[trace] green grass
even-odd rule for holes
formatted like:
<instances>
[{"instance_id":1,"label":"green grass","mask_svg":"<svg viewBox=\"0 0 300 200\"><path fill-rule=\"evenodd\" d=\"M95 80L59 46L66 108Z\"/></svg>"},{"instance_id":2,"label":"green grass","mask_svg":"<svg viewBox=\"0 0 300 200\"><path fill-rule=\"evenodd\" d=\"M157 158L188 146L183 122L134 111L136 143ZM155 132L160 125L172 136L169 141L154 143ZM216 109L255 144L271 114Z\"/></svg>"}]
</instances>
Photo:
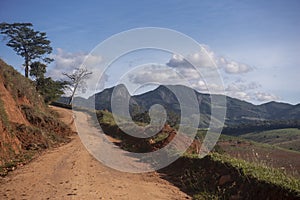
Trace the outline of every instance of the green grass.
<instances>
[{"instance_id":1,"label":"green grass","mask_svg":"<svg viewBox=\"0 0 300 200\"><path fill-rule=\"evenodd\" d=\"M236 169L240 172L240 177L246 181L251 178L256 180L264 185L264 183L278 186L292 192L300 193L300 180L293 177L287 175L284 171L270 167L261 162L249 162L244 160L231 157L225 154L220 154L215 152L210 154L210 156L214 162L219 163L226 164L223 166L228 166L232 167ZM204 189L195 195L194 195L193 199L218 199L223 197L232 188L217 188L214 192L209 188L202 188ZM107 124L112 126L116 126L116 124L113 116L110 112L104 111L97 111L98 119L102 124ZM204 183L198 183L204 180L203 177L198 177L199 173L190 172L190 179L191 179L189 188L195 189L199 190L199 186ZM233 136L221 135L219 140L224 141L248 141L247 139ZM207 130L199 129L197 135L197 136L201 141L206 136ZM154 137L155 142L160 141L166 138L168 134L162 133L155 138ZM251 142L254 146L259 145L262 147L266 146L266 148L279 148L279 147L268 145L270 144L262 144L254 142ZM195 159L198 155L185 154L185 156ZM235 187L233 185L229 187ZM255 180L254 184L257 182ZM288 134L292 135L291 133Z\"/></svg>"},{"instance_id":2,"label":"green grass","mask_svg":"<svg viewBox=\"0 0 300 200\"><path fill-rule=\"evenodd\" d=\"M261 163L248 162L244 160L238 159L225 155L221 155L217 153L212 153L211 155L213 159L213 160L228 164L238 169L244 174L241 175L252 177L257 179L258 180L277 185L286 189L300 193L300 180L293 177L288 176L285 172L281 171L281 170L266 166Z\"/></svg>"},{"instance_id":3,"label":"green grass","mask_svg":"<svg viewBox=\"0 0 300 200\"><path fill-rule=\"evenodd\" d=\"M276 193L269 194L265 194L265 197L272 196L278 192L281 194L280 198L286 194L290 197L300 197L300 180L296 178L287 175L285 171L266 166L264 163L256 162L248 162L244 160L234 158L226 154L221 154L214 152L203 158L199 158L198 155L189 154L184 156L183 161L188 159L191 161L186 162L182 170L184 171L183 175L180 175L183 186L185 188L189 191L195 200L210 199L231 199L231 197L239 194L240 193L243 198L256 196L254 192L261 191L273 191ZM220 177L227 174L231 175L231 182L224 185L219 185Z\"/></svg>"},{"instance_id":4,"label":"green grass","mask_svg":"<svg viewBox=\"0 0 300 200\"><path fill-rule=\"evenodd\" d=\"M218 195L212 194L208 192L200 192L200 193L193 195L193 200L209 200L207 199L212 200L219 200L220 198Z\"/></svg>"},{"instance_id":5,"label":"green grass","mask_svg":"<svg viewBox=\"0 0 300 200\"><path fill-rule=\"evenodd\" d=\"M258 192L260 187L264 187L273 188L269 186L273 184L277 191L283 190L295 195L300 195L300 180L296 178L287 175L284 171L270 167L258 162L248 162L244 160L234 158L226 154L220 154L215 152L208 155L214 164L206 165L207 160L201 165L197 162L194 161L201 158L196 155L184 155L189 159L194 160L190 165L199 164L193 167L187 171L185 168L185 186L190 191L194 191L193 199L197 200L208 199L229 199L232 194L235 194L235 192L241 184L250 184L252 188L251 191L256 187L257 187ZM220 175L220 171L226 171L226 169L232 171L233 183L223 187L218 186L218 182ZM234 175L236 173L240 174L238 176ZM248 195L252 196L251 192ZM232 188L237 187L236 190ZM237 185L234 184L238 181ZM248 191L241 191L244 192Z\"/></svg>"},{"instance_id":6,"label":"green grass","mask_svg":"<svg viewBox=\"0 0 300 200\"><path fill-rule=\"evenodd\" d=\"M300 129L294 128L289 128L285 129L281 129L258 132L250 133L241 136L242 138L255 141L261 143L263 143L277 146L283 148L291 150L300 151Z\"/></svg>"},{"instance_id":7,"label":"green grass","mask_svg":"<svg viewBox=\"0 0 300 200\"><path fill-rule=\"evenodd\" d=\"M156 143L162 141L168 137L170 135L168 133L164 132L157 134L154 138L154 142Z\"/></svg>"},{"instance_id":8,"label":"green grass","mask_svg":"<svg viewBox=\"0 0 300 200\"><path fill-rule=\"evenodd\" d=\"M1 99L1 95L0 98L0 119L2 122L5 128L10 129L10 125L8 117L5 109L3 100Z\"/></svg>"},{"instance_id":9,"label":"green grass","mask_svg":"<svg viewBox=\"0 0 300 200\"><path fill-rule=\"evenodd\" d=\"M4 61L0 59L0 75L3 79L4 83L4 85L8 91L12 94L13 98L16 100L19 98L26 97L31 103L43 102L42 97L39 96L32 81L27 78L23 76L11 66L7 65ZM38 105L43 107L43 104Z\"/></svg>"},{"instance_id":10,"label":"green grass","mask_svg":"<svg viewBox=\"0 0 300 200\"><path fill-rule=\"evenodd\" d=\"M111 113L107 111L97 111L97 117L101 125L102 124L107 124L112 126L116 125L116 123L113 117L112 113Z\"/></svg>"}]
</instances>

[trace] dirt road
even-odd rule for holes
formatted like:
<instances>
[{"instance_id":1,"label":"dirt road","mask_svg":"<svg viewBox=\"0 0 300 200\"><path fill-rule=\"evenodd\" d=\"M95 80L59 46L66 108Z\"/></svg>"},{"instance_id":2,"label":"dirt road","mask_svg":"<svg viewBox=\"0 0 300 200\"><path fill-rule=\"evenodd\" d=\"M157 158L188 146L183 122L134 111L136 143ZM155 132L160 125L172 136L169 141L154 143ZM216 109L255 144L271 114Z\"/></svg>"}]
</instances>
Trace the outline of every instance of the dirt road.
<instances>
[{"instance_id":1,"label":"dirt road","mask_svg":"<svg viewBox=\"0 0 300 200\"><path fill-rule=\"evenodd\" d=\"M165 180L161 179L157 172L138 174L124 173L109 168L103 165L89 154L81 142L78 136L74 136L71 142L55 149L49 150L30 163L18 169L11 173L6 177L0 179L0 199L81 199L137 199L192 199L174 186ZM64 115L64 119L67 123L72 119L70 116L71 112L58 109Z\"/></svg>"}]
</instances>

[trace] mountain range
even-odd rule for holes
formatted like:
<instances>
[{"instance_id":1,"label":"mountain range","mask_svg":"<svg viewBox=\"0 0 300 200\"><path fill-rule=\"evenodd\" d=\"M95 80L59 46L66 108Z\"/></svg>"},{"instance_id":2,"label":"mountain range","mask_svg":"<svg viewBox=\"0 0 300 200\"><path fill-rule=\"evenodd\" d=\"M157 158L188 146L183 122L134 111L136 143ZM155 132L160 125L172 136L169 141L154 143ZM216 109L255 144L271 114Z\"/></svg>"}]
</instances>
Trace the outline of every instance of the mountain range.
<instances>
[{"instance_id":1,"label":"mountain range","mask_svg":"<svg viewBox=\"0 0 300 200\"><path fill-rule=\"evenodd\" d=\"M127 89L124 85L117 85L117 86L105 89L100 92L95 94L87 99L79 97L75 97L73 101L76 106L95 108L97 110L101 110L105 109L111 112L111 98L114 90L117 97L121 98L120 101L128 99L129 101L130 112L132 116L143 113L147 113L151 106L155 104L161 105L166 109L168 116L180 116L181 112L181 106L176 96L172 91L176 90L184 92L193 89L180 85L162 85L151 91L146 92L142 94L131 96ZM225 96L227 112L226 110L225 126L237 126L241 124L255 124L268 121L288 121L292 120L300 121L300 104L294 105L286 103L275 102L273 101L259 105L255 105L251 103L231 97ZM211 110L211 97L213 96L216 98L224 96L206 94L193 90L199 106L201 121L199 126L204 128L208 126L210 120ZM59 101L66 104L68 97L62 97ZM188 96L184 98L186 99L192 98ZM187 93L185 94L189 95L192 93ZM198 114L196 110L194 114Z\"/></svg>"}]
</instances>

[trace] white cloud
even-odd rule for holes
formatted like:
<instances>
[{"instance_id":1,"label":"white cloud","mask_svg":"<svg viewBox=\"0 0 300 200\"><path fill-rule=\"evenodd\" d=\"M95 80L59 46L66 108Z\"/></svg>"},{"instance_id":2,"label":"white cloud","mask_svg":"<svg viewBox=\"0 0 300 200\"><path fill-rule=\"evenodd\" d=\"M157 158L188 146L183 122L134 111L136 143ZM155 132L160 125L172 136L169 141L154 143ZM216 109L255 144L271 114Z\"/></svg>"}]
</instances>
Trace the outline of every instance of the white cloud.
<instances>
[{"instance_id":1,"label":"white cloud","mask_svg":"<svg viewBox=\"0 0 300 200\"><path fill-rule=\"evenodd\" d=\"M206 46L200 52L189 55L185 58L179 55L173 55L167 64L167 68L162 68L162 66L157 65L147 70L143 70L133 74L130 77L130 81L141 84L152 82L163 84L183 84L204 93L224 94L234 98L237 98L243 100L255 102L278 100L277 95L266 93L261 91L262 87L258 82L250 82L241 78L244 73L250 72L253 68L248 65L234 61L218 56ZM226 74L227 77L223 87L222 82L213 81L216 75L220 75L214 71L215 65L218 69L223 71L222 75ZM206 75L210 73L202 73L203 72L208 72L211 71L212 77L202 77L204 74ZM186 81L182 81L182 76Z\"/></svg>"},{"instance_id":2,"label":"white cloud","mask_svg":"<svg viewBox=\"0 0 300 200\"><path fill-rule=\"evenodd\" d=\"M249 72L253 70L254 69L250 66L246 64L231 60L228 59L224 57L216 55L208 46L203 45L201 50L200 51L193 54L187 55L184 59L182 56L178 55L173 55L173 56L167 64L168 66L176 68L194 68L193 66L201 68L217 68L222 69L228 74L241 74Z\"/></svg>"},{"instance_id":3,"label":"white cloud","mask_svg":"<svg viewBox=\"0 0 300 200\"><path fill-rule=\"evenodd\" d=\"M142 85L145 84L152 83L164 85L184 85L195 89L201 92L212 93L221 93L225 90L223 86L216 83L206 83L204 78L203 80L198 73L194 68L181 68L183 67L175 68L170 68L169 66L157 64L153 64L151 65L144 65L143 67L137 68L129 74L127 74L128 78L122 83L126 85L134 84ZM130 83L128 84L128 79Z\"/></svg>"},{"instance_id":4,"label":"white cloud","mask_svg":"<svg viewBox=\"0 0 300 200\"><path fill-rule=\"evenodd\" d=\"M187 56L187 59L194 64L192 65L180 55L173 55L172 57L166 65L156 64L147 66L143 69L138 70L128 75L129 81L133 84L155 83L168 85L182 84L193 88L201 92L218 93L223 93L225 89L225 94L232 97L244 100L261 102L277 100L279 99L276 95L260 91L261 85L256 82L248 82L240 78L237 75L249 72L253 69L248 65L229 60L223 57L218 56L206 46L200 52ZM95 72L95 74L99 74L100 66L104 59L100 56L95 56L82 52L77 52L73 53L67 52L61 49L57 49L57 53L53 57L55 60L54 66L49 70L48 74L55 79L60 79L64 78L61 72L71 73L76 67L80 67L84 62L89 71ZM214 68L214 63L222 70L226 73L229 78L225 82L225 87L212 81L208 82L207 83L208 77L201 77L201 74L197 70L203 71L205 69L210 70ZM94 88L88 88L87 92L90 95L94 93L96 88L95 89L99 77L93 76L86 82ZM103 88L104 84L101 82L98 86L99 88ZM107 75L104 75L104 79L101 81L107 81ZM198 69L194 69L193 65L195 65ZM235 77L236 81L232 81L233 77Z\"/></svg>"},{"instance_id":5,"label":"white cloud","mask_svg":"<svg viewBox=\"0 0 300 200\"><path fill-rule=\"evenodd\" d=\"M203 80L199 80L199 81L193 83L192 86L194 88L200 91L207 91L208 89L206 84Z\"/></svg>"},{"instance_id":6,"label":"white cloud","mask_svg":"<svg viewBox=\"0 0 300 200\"><path fill-rule=\"evenodd\" d=\"M87 53L81 52L67 52L60 48L58 48L56 54L52 55L55 61L53 67L48 70L47 75L57 80L63 79L67 78L61 73L71 73L77 68L84 67L88 69L88 71L92 72L93 73L88 80L86 80L88 86L90 86L87 90L87 95L91 95L95 91L97 83L98 83L98 87L98 88L102 88L104 83L102 82L107 80L107 76L104 74L104 78L100 84L98 81L99 77L97 77L93 74L99 74L99 72L102 68L99 65L102 63L103 59L101 56L95 56Z\"/></svg>"},{"instance_id":7,"label":"white cloud","mask_svg":"<svg viewBox=\"0 0 300 200\"><path fill-rule=\"evenodd\" d=\"M183 84L184 80L176 71L166 66L157 64L157 65L151 64L153 65L146 65L137 69L131 73L127 75L130 81L131 82L135 84L156 83L168 85L169 84Z\"/></svg>"},{"instance_id":8,"label":"white cloud","mask_svg":"<svg viewBox=\"0 0 300 200\"><path fill-rule=\"evenodd\" d=\"M273 94L260 91L261 89L261 85L255 82L252 82L248 83L245 81L239 81L241 80L228 84L227 85L225 94L231 97L240 99L242 100L260 102L265 102L279 100L279 97Z\"/></svg>"},{"instance_id":9,"label":"white cloud","mask_svg":"<svg viewBox=\"0 0 300 200\"><path fill-rule=\"evenodd\" d=\"M222 66L223 66L226 73L233 74L237 74L246 73L252 70L252 68L245 64L236 62L234 61L226 61L228 60L222 61L225 59L222 59L221 67Z\"/></svg>"},{"instance_id":10,"label":"white cloud","mask_svg":"<svg viewBox=\"0 0 300 200\"><path fill-rule=\"evenodd\" d=\"M91 55L83 52L77 52L73 53L67 52L60 48L57 48L57 53L52 56L55 59L54 66L49 70L48 75L49 75L55 79L59 79L63 78L62 72L69 73L71 73L74 69L82 66L84 61L88 61L84 63L86 64L85 65L90 71L94 71L98 64L102 62L102 57L96 56Z\"/></svg>"},{"instance_id":11,"label":"white cloud","mask_svg":"<svg viewBox=\"0 0 300 200\"><path fill-rule=\"evenodd\" d=\"M202 80L200 80L195 82L191 82L193 83L189 86L201 92L209 93L214 94L224 94L224 87L221 85L220 85L213 83L209 84Z\"/></svg>"},{"instance_id":12,"label":"white cloud","mask_svg":"<svg viewBox=\"0 0 300 200\"><path fill-rule=\"evenodd\" d=\"M236 81L232 83L227 84L227 86L225 90L228 92L239 92L244 91L257 89L261 87L261 85L255 82L245 83L238 80L239 81Z\"/></svg>"},{"instance_id":13,"label":"white cloud","mask_svg":"<svg viewBox=\"0 0 300 200\"><path fill-rule=\"evenodd\" d=\"M242 91L230 91L232 92L227 92L227 95L241 100L247 100L245 101L249 100L253 100L252 96L248 92Z\"/></svg>"},{"instance_id":14,"label":"white cloud","mask_svg":"<svg viewBox=\"0 0 300 200\"><path fill-rule=\"evenodd\" d=\"M255 98L257 101L264 102L275 101L280 99L279 97L273 94L268 93L264 92L255 92Z\"/></svg>"},{"instance_id":15,"label":"white cloud","mask_svg":"<svg viewBox=\"0 0 300 200\"><path fill-rule=\"evenodd\" d=\"M212 69L216 68L222 71L221 75L223 74L225 78L224 86L226 95L236 98L249 101L259 101L257 102L265 101L278 100L278 97L276 95L270 94L260 91L262 86L257 82L250 82L241 79L241 75L249 72L253 70L254 68L246 64L242 63L220 56L216 55L208 46L203 45L203 48L199 52L186 56L185 58L179 55L173 55L167 64L169 67L173 68L180 74L187 78L191 82L191 86L201 92L221 93L223 88L221 85L215 84L212 82L208 83L204 81L211 77L201 77L200 73L197 70L201 72L206 69ZM237 79L234 82L233 79Z\"/></svg>"}]
</instances>

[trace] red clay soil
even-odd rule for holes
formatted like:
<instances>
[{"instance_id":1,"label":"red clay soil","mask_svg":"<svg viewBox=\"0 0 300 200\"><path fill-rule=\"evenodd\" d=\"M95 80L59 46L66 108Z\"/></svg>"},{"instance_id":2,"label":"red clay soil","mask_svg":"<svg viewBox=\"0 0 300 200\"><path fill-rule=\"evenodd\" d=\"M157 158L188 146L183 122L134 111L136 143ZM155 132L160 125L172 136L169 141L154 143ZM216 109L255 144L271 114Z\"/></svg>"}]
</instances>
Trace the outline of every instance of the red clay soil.
<instances>
[{"instance_id":1,"label":"red clay soil","mask_svg":"<svg viewBox=\"0 0 300 200\"><path fill-rule=\"evenodd\" d=\"M0 75L0 97L4 105L4 108L8 117L8 119L10 122L22 124L27 125L29 125L29 123L23 115L22 112L18 106L18 105L15 100L12 96L10 92L4 87L3 81ZM20 102L25 103L28 105L29 101L25 98L27 97L22 97L24 98L20 99Z\"/></svg>"},{"instance_id":2,"label":"red clay soil","mask_svg":"<svg viewBox=\"0 0 300 200\"><path fill-rule=\"evenodd\" d=\"M157 172L138 174L124 173L108 168L91 156L82 144L78 136L76 134L70 143L54 149L45 151L43 155L37 158L28 164L12 172L7 176L0 179L0 199L93 199L128 199L132 200L137 199L163 199L167 200L184 199L191 199L191 197L181 191L169 182L161 178ZM72 122L72 116L70 111L66 110L60 115L65 121L65 123ZM55 109L56 111L61 109Z\"/></svg>"},{"instance_id":3,"label":"red clay soil","mask_svg":"<svg viewBox=\"0 0 300 200\"><path fill-rule=\"evenodd\" d=\"M9 132L8 128L8 124L3 124L5 123L9 123L9 121L23 123L28 125L29 123L24 117L21 112L18 108L13 98L4 86L3 81L0 75L0 100L3 105L2 105L4 110L1 111L0 123L0 165L4 164L4 162L10 158L14 154L20 154L21 144L17 137ZM1 117L5 118L1 120Z\"/></svg>"}]
</instances>

